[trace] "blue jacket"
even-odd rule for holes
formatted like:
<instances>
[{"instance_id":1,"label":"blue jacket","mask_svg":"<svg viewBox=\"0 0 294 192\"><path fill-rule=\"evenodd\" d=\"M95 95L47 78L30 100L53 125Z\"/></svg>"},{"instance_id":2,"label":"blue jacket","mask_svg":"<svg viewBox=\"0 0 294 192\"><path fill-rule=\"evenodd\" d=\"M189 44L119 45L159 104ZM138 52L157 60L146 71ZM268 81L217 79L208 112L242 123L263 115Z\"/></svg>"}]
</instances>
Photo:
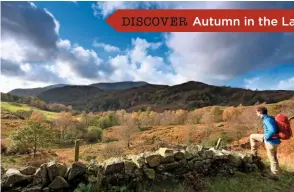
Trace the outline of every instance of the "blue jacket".
<instances>
[{"instance_id":1,"label":"blue jacket","mask_svg":"<svg viewBox=\"0 0 294 192\"><path fill-rule=\"evenodd\" d=\"M272 138L272 137L276 132L277 134L278 128L274 118L271 117L267 115L263 115L262 117L263 123L264 133L264 137L265 141L270 143L273 144L280 144L281 142L280 138Z\"/></svg>"}]
</instances>

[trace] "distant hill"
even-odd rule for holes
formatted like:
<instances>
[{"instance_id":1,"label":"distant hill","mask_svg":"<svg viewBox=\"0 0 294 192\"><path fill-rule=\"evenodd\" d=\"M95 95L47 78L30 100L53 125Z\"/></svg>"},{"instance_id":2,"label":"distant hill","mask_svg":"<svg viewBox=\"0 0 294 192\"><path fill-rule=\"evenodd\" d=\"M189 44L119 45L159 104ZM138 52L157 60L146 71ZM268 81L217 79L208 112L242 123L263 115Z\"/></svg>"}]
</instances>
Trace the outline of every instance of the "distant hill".
<instances>
[{"instance_id":1,"label":"distant hill","mask_svg":"<svg viewBox=\"0 0 294 192\"><path fill-rule=\"evenodd\" d=\"M104 91L116 91L129 89L131 88L143 86L148 84L148 83L141 81L136 82L128 81L126 81L124 82L105 83L99 83L89 85L92 86L98 87L98 88L103 90Z\"/></svg>"},{"instance_id":2,"label":"distant hill","mask_svg":"<svg viewBox=\"0 0 294 192\"><path fill-rule=\"evenodd\" d=\"M66 86L66 84L59 84L55 85L52 85L44 87L37 88L25 89L15 89L7 93L14 95L21 96L30 96L35 97L42 93L43 92L50 89L60 87Z\"/></svg>"},{"instance_id":3,"label":"distant hill","mask_svg":"<svg viewBox=\"0 0 294 192\"><path fill-rule=\"evenodd\" d=\"M89 86L93 86L98 88L104 91L116 91L129 89L134 87L138 87L149 84L147 83L142 81L134 82L130 81L126 81L124 82L104 83L98 83L89 85ZM45 91L55 88L57 88L67 86L66 84L56 84L58 85L53 85L39 88L23 89L15 89L9 92L10 94L20 96L29 96L36 97L38 96Z\"/></svg>"},{"instance_id":4,"label":"distant hill","mask_svg":"<svg viewBox=\"0 0 294 192\"><path fill-rule=\"evenodd\" d=\"M55 88L44 92L40 95L41 99L47 102L56 102L71 105L75 108L80 110L97 111L102 111L124 109L131 111L144 110L148 107L155 111L159 111L179 109L184 109L191 110L197 108L214 105L229 106L236 106L240 104L245 105L253 105L257 103L273 103L288 99L294 96L294 91L285 91L281 90L275 91L254 91L240 88L222 87L210 85L199 82L190 81L182 84L173 86L148 84L141 86L123 90L108 92L93 86L67 86L59 88Z\"/></svg>"},{"instance_id":5,"label":"distant hill","mask_svg":"<svg viewBox=\"0 0 294 192\"><path fill-rule=\"evenodd\" d=\"M150 106L152 110L159 111L179 109L184 109L191 110L197 108L214 105L229 106L238 106L239 104L246 105L253 105L257 103L273 103L288 99L294 96L294 91L255 91L238 88L222 87L209 85L199 82L190 81L179 85L172 86L148 85L140 87L101 96L88 101L88 109L92 111L101 111L108 110L125 109L129 111L135 111L145 109Z\"/></svg>"},{"instance_id":6,"label":"distant hill","mask_svg":"<svg viewBox=\"0 0 294 192\"><path fill-rule=\"evenodd\" d=\"M103 90L93 86L63 86L65 87L61 87L50 89L41 93L38 97L44 101L48 103L51 102L60 103L68 105L72 105L76 106L82 103L82 104L86 103L87 99L98 95L104 92L103 91Z\"/></svg>"}]
</instances>

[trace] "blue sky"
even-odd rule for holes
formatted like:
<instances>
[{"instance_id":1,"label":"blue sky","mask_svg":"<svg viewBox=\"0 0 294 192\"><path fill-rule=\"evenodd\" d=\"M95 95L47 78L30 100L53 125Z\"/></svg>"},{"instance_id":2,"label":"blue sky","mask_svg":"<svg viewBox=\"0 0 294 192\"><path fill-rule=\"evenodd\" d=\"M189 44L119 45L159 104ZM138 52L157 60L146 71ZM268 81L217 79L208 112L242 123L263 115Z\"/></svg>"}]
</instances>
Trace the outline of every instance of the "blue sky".
<instances>
[{"instance_id":1,"label":"blue sky","mask_svg":"<svg viewBox=\"0 0 294 192\"><path fill-rule=\"evenodd\" d=\"M253 89L281 89L294 90L294 33L121 33L117 32L105 22L106 18L117 9L130 8L264 8L294 8L294 2L32 2L1 2L1 13L2 42L1 49L1 91L6 92L16 88L29 88L61 83L72 84L88 84L100 82L135 81L146 81L150 83L174 85L189 81L199 81L210 84L223 85Z\"/></svg>"}]
</instances>

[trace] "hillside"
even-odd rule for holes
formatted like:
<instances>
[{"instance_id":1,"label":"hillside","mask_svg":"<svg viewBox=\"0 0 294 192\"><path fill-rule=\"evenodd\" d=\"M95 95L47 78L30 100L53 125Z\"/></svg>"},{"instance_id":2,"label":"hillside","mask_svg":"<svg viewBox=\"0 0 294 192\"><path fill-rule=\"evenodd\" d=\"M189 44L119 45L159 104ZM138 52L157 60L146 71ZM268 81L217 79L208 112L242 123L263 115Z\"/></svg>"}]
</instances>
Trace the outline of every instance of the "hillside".
<instances>
[{"instance_id":1,"label":"hillside","mask_svg":"<svg viewBox=\"0 0 294 192\"><path fill-rule=\"evenodd\" d=\"M69 105L78 106L84 104L87 100L88 99L99 94L103 92L102 90L96 87L92 86L63 86L65 87L55 88L42 92L39 96L43 101L48 102L53 102L65 104Z\"/></svg>"},{"instance_id":2,"label":"hillside","mask_svg":"<svg viewBox=\"0 0 294 192\"><path fill-rule=\"evenodd\" d=\"M273 103L288 99L294 96L294 91L255 91L238 88L223 87L213 86L198 82L189 82L182 84L173 86L155 85L150 84L135 88L98 95L96 97L92 96L83 100L85 101L83 107L90 111L100 111L124 109L130 111L144 110L148 107L155 111L159 111L181 109L185 109L190 110L207 106L218 105L224 106L253 105L257 103ZM58 102L69 104L79 109L82 109L80 107L69 101L63 101L59 100ZM56 93L55 97L62 97L64 96ZM45 101L44 97L40 97Z\"/></svg>"},{"instance_id":3,"label":"hillside","mask_svg":"<svg viewBox=\"0 0 294 192\"><path fill-rule=\"evenodd\" d=\"M143 86L148 84L148 83L140 81L139 82L126 81L124 82L105 83L100 83L92 84L89 86L94 86L98 88L103 90L104 91L115 91L124 90L137 87Z\"/></svg>"},{"instance_id":4,"label":"hillside","mask_svg":"<svg viewBox=\"0 0 294 192\"><path fill-rule=\"evenodd\" d=\"M1 112L3 117L5 114L6 113L14 113L20 111L24 111L28 112L31 111L35 111L43 113L48 119L54 119L58 113L39 109L31 106L29 106L25 104L16 103L6 102L1 102Z\"/></svg>"},{"instance_id":5,"label":"hillside","mask_svg":"<svg viewBox=\"0 0 294 192\"><path fill-rule=\"evenodd\" d=\"M241 104L246 106L261 103L274 103L292 98L294 95L294 91L275 90L271 91L255 91L247 89L226 87L227 86L214 86L199 82L190 81L182 84L171 86L149 84L145 82L128 82L102 83L87 85L71 85L59 87L48 88L36 96L48 103L54 102L73 106L74 109L79 110L84 110L96 112L101 111L125 109L125 110L130 111L146 110L148 107L152 110L160 112L166 110L172 110L181 109L192 110L198 108L214 105L227 106L237 106ZM13 89L12 93L16 91Z\"/></svg>"},{"instance_id":6,"label":"hillside","mask_svg":"<svg viewBox=\"0 0 294 192\"><path fill-rule=\"evenodd\" d=\"M62 87L66 85L64 84L56 84L58 85L53 85L39 88L23 89L15 89L7 93L13 94L11 95L24 96L30 96L35 97L42 93L43 92L47 90L59 87Z\"/></svg>"},{"instance_id":7,"label":"hillside","mask_svg":"<svg viewBox=\"0 0 294 192\"><path fill-rule=\"evenodd\" d=\"M130 81L126 81L122 82L104 83L99 83L91 84L88 86L93 86L98 88L104 91L116 91L129 89L135 87L139 87L145 85L149 84L148 83L141 81L136 82ZM36 97L48 90L52 89L66 86L66 84L56 84L58 85L53 85L39 88L23 89L15 89L9 92L10 94L20 96L27 96Z\"/></svg>"}]
</instances>

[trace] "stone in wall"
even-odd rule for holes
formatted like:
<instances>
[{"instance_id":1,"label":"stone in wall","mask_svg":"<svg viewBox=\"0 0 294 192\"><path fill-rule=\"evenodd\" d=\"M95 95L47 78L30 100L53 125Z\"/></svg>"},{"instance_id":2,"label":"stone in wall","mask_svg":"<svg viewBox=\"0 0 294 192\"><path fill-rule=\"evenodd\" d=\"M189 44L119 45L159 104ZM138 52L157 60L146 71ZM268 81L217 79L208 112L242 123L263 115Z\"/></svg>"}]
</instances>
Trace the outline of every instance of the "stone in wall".
<instances>
[{"instance_id":1,"label":"stone in wall","mask_svg":"<svg viewBox=\"0 0 294 192\"><path fill-rule=\"evenodd\" d=\"M36 172L36 168L31 166L27 166L29 167L25 167L20 169L20 173L24 174L25 175L32 175Z\"/></svg>"},{"instance_id":2,"label":"stone in wall","mask_svg":"<svg viewBox=\"0 0 294 192\"><path fill-rule=\"evenodd\" d=\"M14 169L8 169L4 174L1 179L2 189L5 190L11 188L24 186L28 185L31 181L32 180L32 176L25 175L19 172L21 171Z\"/></svg>"},{"instance_id":3,"label":"stone in wall","mask_svg":"<svg viewBox=\"0 0 294 192\"><path fill-rule=\"evenodd\" d=\"M86 167L87 169L86 165L83 164L79 162L75 162L73 163L68 175L68 180L70 181L74 179L79 176L83 175L86 171Z\"/></svg>"},{"instance_id":4,"label":"stone in wall","mask_svg":"<svg viewBox=\"0 0 294 192\"><path fill-rule=\"evenodd\" d=\"M42 165L37 169L30 167L22 168L19 172L18 170L10 169L4 173L1 183L2 191L12 190L25 192L62 191L73 191L80 182L94 182L96 186L99 186L105 190L110 191L117 186L129 186L138 190L149 183L164 180L177 182L183 179L184 175L191 173L201 176L213 176L217 175L232 176L235 171L250 172L256 170L256 166L252 159L252 156L223 150L216 150L213 148L204 148L198 145L190 145L184 150L177 149L161 148L154 152L149 152L137 155L130 155L124 158L111 158L103 162L93 163L87 166L79 162L74 162L71 167L67 167L63 164L57 163L53 161Z\"/></svg>"},{"instance_id":5,"label":"stone in wall","mask_svg":"<svg viewBox=\"0 0 294 192\"><path fill-rule=\"evenodd\" d=\"M47 164L48 175L51 182L58 176L64 177L67 171L67 166L63 164L54 162L55 161L52 161Z\"/></svg>"}]
</instances>

